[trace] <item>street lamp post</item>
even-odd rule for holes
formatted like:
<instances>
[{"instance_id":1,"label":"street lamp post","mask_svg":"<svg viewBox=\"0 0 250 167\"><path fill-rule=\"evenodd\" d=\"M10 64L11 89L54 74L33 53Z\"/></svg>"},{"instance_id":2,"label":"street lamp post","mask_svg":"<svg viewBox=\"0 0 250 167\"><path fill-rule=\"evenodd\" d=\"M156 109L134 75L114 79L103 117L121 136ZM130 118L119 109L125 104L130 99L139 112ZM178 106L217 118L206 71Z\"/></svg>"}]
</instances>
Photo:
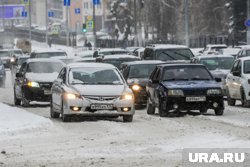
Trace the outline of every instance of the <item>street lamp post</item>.
<instances>
[{"instance_id":1,"label":"street lamp post","mask_svg":"<svg viewBox=\"0 0 250 167\"><path fill-rule=\"evenodd\" d=\"M247 0L247 20L249 20L250 18L250 0ZM248 25L247 30L247 44L250 45L250 28Z\"/></svg>"},{"instance_id":2,"label":"street lamp post","mask_svg":"<svg viewBox=\"0 0 250 167\"><path fill-rule=\"evenodd\" d=\"M186 46L190 47L189 46L189 0L183 0L185 1L184 5L185 3L185 42Z\"/></svg>"},{"instance_id":3,"label":"street lamp post","mask_svg":"<svg viewBox=\"0 0 250 167\"><path fill-rule=\"evenodd\" d=\"M93 3L93 27L94 25L93 29L94 43L94 50L96 47L96 22L95 9L95 3Z\"/></svg>"}]
</instances>

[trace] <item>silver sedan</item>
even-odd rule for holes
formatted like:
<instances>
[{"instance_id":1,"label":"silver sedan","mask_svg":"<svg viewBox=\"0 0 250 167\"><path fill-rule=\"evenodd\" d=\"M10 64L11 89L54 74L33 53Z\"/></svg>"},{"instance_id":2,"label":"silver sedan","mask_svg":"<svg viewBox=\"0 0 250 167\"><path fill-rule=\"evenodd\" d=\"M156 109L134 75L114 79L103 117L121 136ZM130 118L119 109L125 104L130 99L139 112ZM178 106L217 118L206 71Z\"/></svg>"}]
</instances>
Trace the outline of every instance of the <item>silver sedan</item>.
<instances>
[{"instance_id":1,"label":"silver sedan","mask_svg":"<svg viewBox=\"0 0 250 167\"><path fill-rule=\"evenodd\" d=\"M65 122L69 121L71 116L75 115L84 116L116 116L114 117L123 116L123 122L132 122L135 111L134 106L134 96L131 89L127 85L124 79L118 69L114 66L109 64L95 63L74 63L68 65L62 69L57 80L53 84L52 88L51 113L51 118L57 118L61 115L63 121Z\"/></svg>"}]
</instances>

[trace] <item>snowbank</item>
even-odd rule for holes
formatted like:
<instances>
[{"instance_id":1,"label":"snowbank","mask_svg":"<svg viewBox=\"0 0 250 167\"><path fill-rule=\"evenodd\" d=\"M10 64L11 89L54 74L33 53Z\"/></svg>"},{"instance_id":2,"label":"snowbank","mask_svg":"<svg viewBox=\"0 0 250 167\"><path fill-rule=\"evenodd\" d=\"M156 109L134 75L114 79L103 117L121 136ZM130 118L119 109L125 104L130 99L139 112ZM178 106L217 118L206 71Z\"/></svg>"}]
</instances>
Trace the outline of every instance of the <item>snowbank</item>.
<instances>
[{"instance_id":1,"label":"snowbank","mask_svg":"<svg viewBox=\"0 0 250 167\"><path fill-rule=\"evenodd\" d=\"M39 116L35 115L24 110L19 108L13 107L11 107L2 103L0 103L0 135L5 134L9 134L13 135L14 134L23 133L31 131L36 131L46 129L52 126L53 126L53 124L49 119Z\"/></svg>"}]
</instances>

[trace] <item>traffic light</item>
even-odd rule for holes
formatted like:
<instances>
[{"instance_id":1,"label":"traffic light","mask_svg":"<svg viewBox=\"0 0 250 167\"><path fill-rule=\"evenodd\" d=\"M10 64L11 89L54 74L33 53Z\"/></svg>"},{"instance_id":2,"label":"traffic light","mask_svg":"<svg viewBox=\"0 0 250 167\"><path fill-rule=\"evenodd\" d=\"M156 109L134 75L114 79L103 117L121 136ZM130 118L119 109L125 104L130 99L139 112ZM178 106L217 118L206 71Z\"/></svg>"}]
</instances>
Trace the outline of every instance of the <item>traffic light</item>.
<instances>
[{"instance_id":1,"label":"traffic light","mask_svg":"<svg viewBox=\"0 0 250 167\"><path fill-rule=\"evenodd\" d=\"M87 31L86 24L85 23L82 25L82 29L83 33L86 33Z\"/></svg>"}]
</instances>

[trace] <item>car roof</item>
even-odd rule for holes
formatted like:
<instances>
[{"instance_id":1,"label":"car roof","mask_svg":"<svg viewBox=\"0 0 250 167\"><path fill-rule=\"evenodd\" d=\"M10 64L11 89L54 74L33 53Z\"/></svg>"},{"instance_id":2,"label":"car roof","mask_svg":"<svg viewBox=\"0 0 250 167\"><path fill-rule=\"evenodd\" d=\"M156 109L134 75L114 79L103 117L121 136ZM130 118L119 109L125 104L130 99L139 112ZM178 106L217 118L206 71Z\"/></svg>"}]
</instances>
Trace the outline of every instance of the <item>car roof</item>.
<instances>
[{"instance_id":1,"label":"car roof","mask_svg":"<svg viewBox=\"0 0 250 167\"><path fill-rule=\"evenodd\" d=\"M119 55L121 54L117 54L113 55L105 55L103 59L122 59L129 58L136 59L140 60L140 58L136 56L123 54Z\"/></svg>"},{"instance_id":2,"label":"car roof","mask_svg":"<svg viewBox=\"0 0 250 167\"><path fill-rule=\"evenodd\" d=\"M156 49L187 49L188 47L184 45L180 45L170 44L151 44L147 46L147 48L150 47L152 47Z\"/></svg>"},{"instance_id":3,"label":"car roof","mask_svg":"<svg viewBox=\"0 0 250 167\"><path fill-rule=\"evenodd\" d=\"M127 62L121 63L124 65L130 65L145 64L159 64L164 63L164 61L156 60L144 60L140 61Z\"/></svg>"},{"instance_id":4,"label":"car roof","mask_svg":"<svg viewBox=\"0 0 250 167\"><path fill-rule=\"evenodd\" d=\"M161 67L166 67L179 66L205 66L202 64L198 64L184 63L174 64L168 63L170 64L160 64L156 66Z\"/></svg>"},{"instance_id":5,"label":"car roof","mask_svg":"<svg viewBox=\"0 0 250 167\"><path fill-rule=\"evenodd\" d=\"M227 45L223 44L207 44L206 47L227 47Z\"/></svg>"},{"instance_id":6,"label":"car roof","mask_svg":"<svg viewBox=\"0 0 250 167\"><path fill-rule=\"evenodd\" d=\"M240 60L247 61L245 60L250 60L250 56L245 56L247 57L243 57L237 58Z\"/></svg>"},{"instance_id":7,"label":"car roof","mask_svg":"<svg viewBox=\"0 0 250 167\"><path fill-rule=\"evenodd\" d=\"M67 53L63 50L51 49L48 49L44 50L46 49L42 49L40 50L33 50L32 53L51 53L56 52Z\"/></svg>"},{"instance_id":8,"label":"car roof","mask_svg":"<svg viewBox=\"0 0 250 167\"><path fill-rule=\"evenodd\" d=\"M228 54L229 55L222 54L218 54L220 55L206 55L198 56L199 59L214 58L235 58L233 56Z\"/></svg>"},{"instance_id":9,"label":"car roof","mask_svg":"<svg viewBox=\"0 0 250 167\"><path fill-rule=\"evenodd\" d=\"M36 62L57 62L64 63L60 60L47 58L32 58L34 59L29 59L28 58L27 63Z\"/></svg>"},{"instance_id":10,"label":"car roof","mask_svg":"<svg viewBox=\"0 0 250 167\"><path fill-rule=\"evenodd\" d=\"M99 67L97 68L112 69L116 68L115 66L110 64L104 63L92 63L78 62L80 63L74 62L76 63L71 63L66 66L69 68L76 68L83 67L94 68Z\"/></svg>"},{"instance_id":11,"label":"car roof","mask_svg":"<svg viewBox=\"0 0 250 167\"><path fill-rule=\"evenodd\" d=\"M108 51L120 51L129 52L127 50L120 48L102 48L98 50L99 52Z\"/></svg>"}]
</instances>

